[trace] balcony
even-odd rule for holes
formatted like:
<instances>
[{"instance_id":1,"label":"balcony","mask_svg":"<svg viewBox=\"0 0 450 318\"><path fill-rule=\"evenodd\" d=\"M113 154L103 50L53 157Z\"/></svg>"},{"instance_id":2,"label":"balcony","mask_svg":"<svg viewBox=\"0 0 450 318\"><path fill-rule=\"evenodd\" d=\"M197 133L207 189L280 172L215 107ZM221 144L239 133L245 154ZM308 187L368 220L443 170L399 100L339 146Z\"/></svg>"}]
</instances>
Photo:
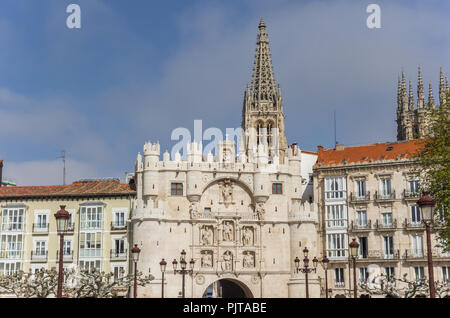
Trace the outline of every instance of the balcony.
<instances>
[{"instance_id":1,"label":"balcony","mask_svg":"<svg viewBox=\"0 0 450 318\"><path fill-rule=\"evenodd\" d=\"M48 256L48 251L32 251L31 254L31 262L47 262Z\"/></svg>"},{"instance_id":2,"label":"balcony","mask_svg":"<svg viewBox=\"0 0 450 318\"><path fill-rule=\"evenodd\" d=\"M110 260L113 261L120 261L127 260L127 250L121 250L111 249L110 252Z\"/></svg>"},{"instance_id":3,"label":"balcony","mask_svg":"<svg viewBox=\"0 0 450 318\"><path fill-rule=\"evenodd\" d=\"M388 254L381 250L369 250L365 252L367 253L359 254L357 261L358 262L363 262L368 261L366 262L381 261L393 260L395 261L399 260L401 257L400 250L394 250L392 254Z\"/></svg>"},{"instance_id":4,"label":"balcony","mask_svg":"<svg viewBox=\"0 0 450 318\"><path fill-rule=\"evenodd\" d=\"M22 257L22 251L20 250L0 250L0 259L21 259Z\"/></svg>"},{"instance_id":5,"label":"balcony","mask_svg":"<svg viewBox=\"0 0 450 318\"><path fill-rule=\"evenodd\" d=\"M33 226L32 230L33 234L48 234L49 232L49 225L47 222L46 224L40 223L34 223Z\"/></svg>"},{"instance_id":6,"label":"balcony","mask_svg":"<svg viewBox=\"0 0 450 318\"><path fill-rule=\"evenodd\" d=\"M358 196L356 193L352 192L350 194L350 202L353 203L366 203L370 202L370 193L368 190L365 195L361 196Z\"/></svg>"},{"instance_id":7,"label":"balcony","mask_svg":"<svg viewBox=\"0 0 450 318\"><path fill-rule=\"evenodd\" d=\"M403 257L405 260L412 261L416 260L417 261L427 261L428 254L426 250L427 249L420 250L409 249L404 251ZM441 251L443 250L437 249L432 249L432 256L433 260L449 260L450 258L450 253L445 253Z\"/></svg>"},{"instance_id":8,"label":"balcony","mask_svg":"<svg viewBox=\"0 0 450 318\"><path fill-rule=\"evenodd\" d=\"M365 224L361 224L357 221L351 221L351 225L350 226L349 231L354 232L359 232L370 231L372 227L371 220L368 220Z\"/></svg>"},{"instance_id":9,"label":"balcony","mask_svg":"<svg viewBox=\"0 0 450 318\"><path fill-rule=\"evenodd\" d=\"M425 225L421 222L412 222L411 220L405 219L403 223L403 226L405 230L425 230Z\"/></svg>"},{"instance_id":10,"label":"balcony","mask_svg":"<svg viewBox=\"0 0 450 318\"><path fill-rule=\"evenodd\" d=\"M100 248L80 248L79 253L79 258L97 258L102 257L102 249Z\"/></svg>"},{"instance_id":11,"label":"balcony","mask_svg":"<svg viewBox=\"0 0 450 318\"><path fill-rule=\"evenodd\" d=\"M68 222L68 227L66 232L63 234L68 235L69 235L74 233L75 225L75 223L74 222L70 222L69 224Z\"/></svg>"},{"instance_id":12,"label":"balcony","mask_svg":"<svg viewBox=\"0 0 450 318\"><path fill-rule=\"evenodd\" d=\"M393 190L392 193L388 194L384 194L378 193L378 191L375 192L375 201L380 202L388 202L393 201L396 199L395 190Z\"/></svg>"},{"instance_id":13,"label":"balcony","mask_svg":"<svg viewBox=\"0 0 450 318\"><path fill-rule=\"evenodd\" d=\"M348 262L348 253L346 249L328 249L326 250L327 256L330 260L331 261L341 261Z\"/></svg>"},{"instance_id":14,"label":"balcony","mask_svg":"<svg viewBox=\"0 0 450 318\"><path fill-rule=\"evenodd\" d=\"M329 229L346 229L347 227L347 221L344 219L338 219L334 220L325 220L326 228Z\"/></svg>"},{"instance_id":15,"label":"balcony","mask_svg":"<svg viewBox=\"0 0 450 318\"><path fill-rule=\"evenodd\" d=\"M64 251L63 256L63 262L72 262L73 260L73 251ZM57 251L56 257L57 263L59 260L59 251Z\"/></svg>"},{"instance_id":16,"label":"balcony","mask_svg":"<svg viewBox=\"0 0 450 318\"><path fill-rule=\"evenodd\" d=\"M127 223L117 222L111 222L111 232L126 232L127 230Z\"/></svg>"},{"instance_id":17,"label":"balcony","mask_svg":"<svg viewBox=\"0 0 450 318\"><path fill-rule=\"evenodd\" d=\"M421 194L419 191L414 191L404 190L403 193L403 198L406 200L413 200L417 201L420 198Z\"/></svg>"},{"instance_id":18,"label":"balcony","mask_svg":"<svg viewBox=\"0 0 450 318\"><path fill-rule=\"evenodd\" d=\"M375 225L375 229L378 231L389 231L396 230L397 226L397 219L393 219L392 222L393 223L384 223L383 221L379 220L376 221Z\"/></svg>"}]
</instances>

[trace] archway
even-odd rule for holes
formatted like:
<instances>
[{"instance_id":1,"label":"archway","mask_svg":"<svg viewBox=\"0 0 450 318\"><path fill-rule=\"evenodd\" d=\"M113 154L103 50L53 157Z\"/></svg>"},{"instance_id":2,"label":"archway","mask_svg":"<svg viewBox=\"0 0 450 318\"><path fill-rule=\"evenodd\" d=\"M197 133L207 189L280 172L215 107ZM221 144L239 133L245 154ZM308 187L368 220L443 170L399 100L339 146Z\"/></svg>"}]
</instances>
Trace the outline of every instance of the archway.
<instances>
[{"instance_id":1,"label":"archway","mask_svg":"<svg viewBox=\"0 0 450 318\"><path fill-rule=\"evenodd\" d=\"M237 280L231 279L221 279L214 282L208 286L203 294L202 298L254 298L250 290L246 285L241 282Z\"/></svg>"}]
</instances>

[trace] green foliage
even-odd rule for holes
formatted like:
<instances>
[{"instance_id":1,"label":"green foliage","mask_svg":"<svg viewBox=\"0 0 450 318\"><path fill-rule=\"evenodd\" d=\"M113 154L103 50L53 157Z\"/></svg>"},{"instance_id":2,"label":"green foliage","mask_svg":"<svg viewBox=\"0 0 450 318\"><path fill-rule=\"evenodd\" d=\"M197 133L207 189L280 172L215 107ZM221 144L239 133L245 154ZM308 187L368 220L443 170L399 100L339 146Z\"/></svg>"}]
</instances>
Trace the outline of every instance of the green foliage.
<instances>
[{"instance_id":1,"label":"green foliage","mask_svg":"<svg viewBox=\"0 0 450 318\"><path fill-rule=\"evenodd\" d=\"M449 211L450 203L450 94L447 93L446 104L432 110L432 120L429 134L425 139L421 141L421 148L418 155L419 164L423 169L421 184L422 189L427 190L436 201L435 214L436 222L442 226L439 230L439 238L440 244L446 251L450 251L450 215ZM439 216L443 216L443 221L439 221Z\"/></svg>"}]
</instances>

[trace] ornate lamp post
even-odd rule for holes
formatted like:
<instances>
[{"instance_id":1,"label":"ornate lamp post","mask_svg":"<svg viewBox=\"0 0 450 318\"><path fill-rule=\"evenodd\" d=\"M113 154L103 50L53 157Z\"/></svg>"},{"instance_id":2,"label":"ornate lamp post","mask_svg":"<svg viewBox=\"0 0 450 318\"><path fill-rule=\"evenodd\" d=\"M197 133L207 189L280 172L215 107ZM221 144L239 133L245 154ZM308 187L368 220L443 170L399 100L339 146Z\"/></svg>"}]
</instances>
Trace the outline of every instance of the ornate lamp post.
<instances>
[{"instance_id":1,"label":"ornate lamp post","mask_svg":"<svg viewBox=\"0 0 450 318\"><path fill-rule=\"evenodd\" d=\"M137 244L136 243L132 249L131 249L133 261L134 263L134 298L138 297L137 296L137 263L139 259L139 255L141 251Z\"/></svg>"},{"instance_id":2,"label":"ornate lamp post","mask_svg":"<svg viewBox=\"0 0 450 318\"><path fill-rule=\"evenodd\" d=\"M162 284L161 297L164 298L164 276L166 268L167 263L163 258L161 262L160 261L160 266L162 274Z\"/></svg>"},{"instance_id":3,"label":"ornate lamp post","mask_svg":"<svg viewBox=\"0 0 450 318\"><path fill-rule=\"evenodd\" d=\"M422 196L417 202L422 212L423 221L426 227L427 245L427 254L428 266L429 280L430 298L435 298L435 292L434 279L433 266L431 244L430 226L433 219L433 209L435 205L435 202L431 196L427 192L423 192Z\"/></svg>"},{"instance_id":4,"label":"ornate lamp post","mask_svg":"<svg viewBox=\"0 0 450 318\"><path fill-rule=\"evenodd\" d=\"M297 273L301 272L305 274L306 299L307 298L309 298L308 276L308 273L315 272L318 264L318 259L314 256L313 263L313 268L307 268L309 267L309 263L308 254L309 251L306 246L303 251L304 257L303 261L304 265L302 269L300 266L300 260L297 256L294 261L296 267L296 271Z\"/></svg>"},{"instance_id":5,"label":"ornate lamp post","mask_svg":"<svg viewBox=\"0 0 450 318\"><path fill-rule=\"evenodd\" d=\"M325 256L324 256L322 260L322 264L325 271L325 284L326 298L328 298L328 282L327 275L329 259Z\"/></svg>"},{"instance_id":6,"label":"ornate lamp post","mask_svg":"<svg viewBox=\"0 0 450 318\"><path fill-rule=\"evenodd\" d=\"M353 261L353 280L354 294L354 298L357 298L357 294L356 275L356 260L358 256L358 252L359 244L357 243L355 238L353 238L351 243L349 244L350 250L350 256L352 257Z\"/></svg>"},{"instance_id":7,"label":"ornate lamp post","mask_svg":"<svg viewBox=\"0 0 450 318\"><path fill-rule=\"evenodd\" d=\"M61 205L59 211L54 215L56 219L57 227L57 231L60 236L59 260L58 282L57 293L57 297L62 299L63 271L63 260L64 238L64 233L66 232L68 227L68 223L70 216L69 212L65 210L65 205Z\"/></svg>"},{"instance_id":8,"label":"ornate lamp post","mask_svg":"<svg viewBox=\"0 0 450 318\"><path fill-rule=\"evenodd\" d=\"M182 275L182 298L185 298L185 275L188 274L192 276L195 263L194 259L191 259L189 263L190 269L188 270L186 269L187 265L187 263L185 259L186 255L186 253L184 249L183 249L180 256L180 265L181 269L177 271L177 267L178 263L176 259L173 260L172 265L173 263L174 274L178 273Z\"/></svg>"}]
</instances>

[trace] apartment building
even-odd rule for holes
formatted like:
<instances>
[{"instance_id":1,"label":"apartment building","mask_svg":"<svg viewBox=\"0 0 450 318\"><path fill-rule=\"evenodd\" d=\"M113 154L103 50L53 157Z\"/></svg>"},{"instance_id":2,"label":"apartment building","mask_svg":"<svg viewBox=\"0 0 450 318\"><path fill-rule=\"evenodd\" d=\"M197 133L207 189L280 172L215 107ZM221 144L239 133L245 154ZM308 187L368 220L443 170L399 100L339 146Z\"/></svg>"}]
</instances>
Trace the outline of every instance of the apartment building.
<instances>
[{"instance_id":1,"label":"apartment building","mask_svg":"<svg viewBox=\"0 0 450 318\"><path fill-rule=\"evenodd\" d=\"M8 187L0 187L0 275L13 273L21 269L25 271L56 267L59 259L59 239L54 215L63 204L66 210L70 213L69 228L64 238L63 258L65 268L77 266L83 269L96 268L119 276L121 267L128 272L128 227L127 222L130 212L131 202L135 195L135 191L131 185L121 183L117 180L74 181L71 185L45 186Z\"/></svg>"},{"instance_id":2,"label":"apartment building","mask_svg":"<svg viewBox=\"0 0 450 318\"><path fill-rule=\"evenodd\" d=\"M320 237L323 254L330 258L329 286L333 291L333 295L348 295L353 275L349 268L349 244L354 237L359 242L359 255L357 261L357 280L361 282L367 280L369 276L383 273L388 276L393 275L399 277L408 274L408 279L420 279L428 273L427 262L425 227L421 221L421 212L416 203L421 194L419 178L420 170L414 157L419 147L419 141L413 140L404 142L375 144L351 147L337 145L335 149L324 149L318 146L318 161L314 167L315 189L319 212ZM436 231L439 226L439 219L432 225L432 248L435 280L447 281L450 267L450 254L441 252L436 240Z\"/></svg>"}]
</instances>

